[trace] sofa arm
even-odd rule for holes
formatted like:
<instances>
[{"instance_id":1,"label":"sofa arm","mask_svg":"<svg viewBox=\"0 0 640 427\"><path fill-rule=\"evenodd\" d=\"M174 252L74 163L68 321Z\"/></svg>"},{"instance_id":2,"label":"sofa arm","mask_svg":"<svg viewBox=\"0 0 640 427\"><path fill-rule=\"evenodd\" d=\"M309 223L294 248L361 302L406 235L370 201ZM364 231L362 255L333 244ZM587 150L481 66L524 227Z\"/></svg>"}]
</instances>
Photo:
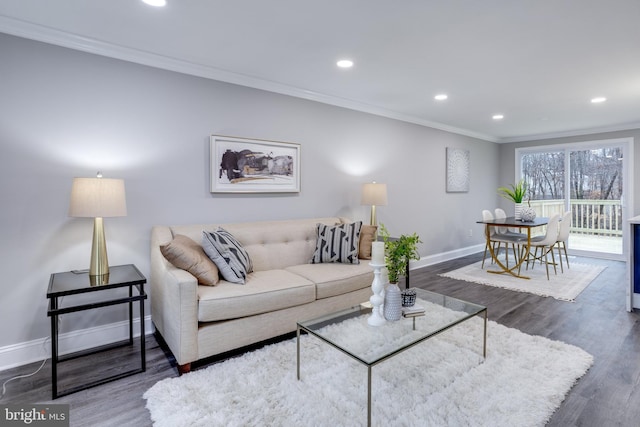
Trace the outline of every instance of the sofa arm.
<instances>
[{"instance_id":1,"label":"sofa arm","mask_svg":"<svg viewBox=\"0 0 640 427\"><path fill-rule=\"evenodd\" d=\"M167 243L174 237L168 227L157 226L152 228L151 245L151 272L150 276L151 294L151 307L152 321L171 350L179 365L184 365L198 359L198 323L197 319L198 303L197 290L198 284L196 278L188 272L177 268L165 259L160 250L160 245Z\"/></svg>"}]
</instances>

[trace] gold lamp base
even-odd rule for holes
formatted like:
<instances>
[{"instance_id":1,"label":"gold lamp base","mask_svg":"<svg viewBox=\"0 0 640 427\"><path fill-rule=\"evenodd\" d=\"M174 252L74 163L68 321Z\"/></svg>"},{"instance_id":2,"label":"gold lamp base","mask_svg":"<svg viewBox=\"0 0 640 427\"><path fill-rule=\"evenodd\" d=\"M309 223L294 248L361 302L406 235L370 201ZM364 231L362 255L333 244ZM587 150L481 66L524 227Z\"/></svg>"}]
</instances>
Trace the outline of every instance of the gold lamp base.
<instances>
[{"instance_id":1,"label":"gold lamp base","mask_svg":"<svg viewBox=\"0 0 640 427\"><path fill-rule=\"evenodd\" d=\"M375 205L371 205L370 224L370 225L375 226L377 226L376 210L376 206Z\"/></svg>"},{"instance_id":2,"label":"gold lamp base","mask_svg":"<svg viewBox=\"0 0 640 427\"><path fill-rule=\"evenodd\" d=\"M377 226L376 209L376 205L371 205L370 225L378 227ZM374 241L377 241L379 233L377 227L376 230L374 234Z\"/></svg>"},{"instance_id":3,"label":"gold lamp base","mask_svg":"<svg viewBox=\"0 0 640 427\"><path fill-rule=\"evenodd\" d=\"M109 277L109 270L106 246L106 242L103 224L103 218L99 217L94 218L93 238L89 272L90 280L92 286L105 284L108 283Z\"/></svg>"}]
</instances>

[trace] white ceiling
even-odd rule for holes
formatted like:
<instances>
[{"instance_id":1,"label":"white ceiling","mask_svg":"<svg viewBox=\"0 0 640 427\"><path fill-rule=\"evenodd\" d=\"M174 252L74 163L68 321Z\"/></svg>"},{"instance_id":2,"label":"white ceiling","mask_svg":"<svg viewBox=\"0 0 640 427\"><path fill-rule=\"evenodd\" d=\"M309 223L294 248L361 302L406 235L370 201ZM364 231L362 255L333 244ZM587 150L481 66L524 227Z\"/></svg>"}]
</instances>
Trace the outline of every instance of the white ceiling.
<instances>
[{"instance_id":1,"label":"white ceiling","mask_svg":"<svg viewBox=\"0 0 640 427\"><path fill-rule=\"evenodd\" d=\"M136 0L0 0L0 32L7 33L144 64L333 104L498 142L506 142L640 127L640 0L319 0L169 0L165 8L154 8ZM346 71L334 65L341 58L351 58L356 66ZM447 93L450 99L439 103L432 98L439 93ZM598 105L589 102L595 96L607 96L607 101ZM499 112L505 119L496 122L490 117Z\"/></svg>"}]
</instances>

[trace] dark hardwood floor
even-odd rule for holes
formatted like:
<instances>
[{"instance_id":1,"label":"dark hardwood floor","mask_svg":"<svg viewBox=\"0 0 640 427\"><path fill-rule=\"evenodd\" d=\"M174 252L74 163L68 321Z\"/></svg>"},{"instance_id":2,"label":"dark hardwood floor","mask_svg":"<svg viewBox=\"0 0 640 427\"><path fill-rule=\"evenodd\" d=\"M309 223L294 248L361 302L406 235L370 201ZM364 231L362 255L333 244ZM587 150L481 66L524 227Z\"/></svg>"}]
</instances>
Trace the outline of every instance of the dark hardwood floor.
<instances>
[{"instance_id":1,"label":"dark hardwood floor","mask_svg":"<svg viewBox=\"0 0 640 427\"><path fill-rule=\"evenodd\" d=\"M579 346L594 356L595 364L574 387L549 422L547 426L640 426L640 312L629 313L625 311L625 264L621 262L582 258L570 258L570 262L580 262L606 265L607 269L572 303L439 277L439 273L451 270L481 259L480 254L411 271L411 286L420 287L487 306L490 319L529 334L539 335ZM142 394L157 381L178 375L173 362L153 336L147 336L147 372L136 375L57 399L53 403L70 403L72 426L147 426L152 424ZM8 383L6 394L0 403L51 403L50 361L34 376ZM102 353L95 359L66 362L74 365L66 375L73 382L85 378L99 366L104 366L111 373L127 364L127 350ZM41 364L38 363L0 372L1 383L14 376L32 372Z\"/></svg>"}]
</instances>

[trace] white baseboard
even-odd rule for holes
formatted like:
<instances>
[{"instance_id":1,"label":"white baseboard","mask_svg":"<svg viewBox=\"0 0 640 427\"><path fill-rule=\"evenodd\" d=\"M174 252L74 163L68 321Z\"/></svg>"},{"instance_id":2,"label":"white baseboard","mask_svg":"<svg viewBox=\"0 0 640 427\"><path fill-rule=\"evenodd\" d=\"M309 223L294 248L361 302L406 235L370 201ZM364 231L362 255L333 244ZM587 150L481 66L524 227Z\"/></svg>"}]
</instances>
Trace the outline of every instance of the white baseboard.
<instances>
[{"instance_id":1,"label":"white baseboard","mask_svg":"<svg viewBox=\"0 0 640 427\"><path fill-rule=\"evenodd\" d=\"M60 355L71 353L127 339L129 335L129 320L106 325L60 334L58 339L59 351ZM0 371L31 363L37 362L51 357L50 337L39 339L0 348ZM153 333L153 328L150 315L145 317L145 335ZM140 333L140 318L135 318L134 323L134 336L138 337Z\"/></svg>"},{"instance_id":2,"label":"white baseboard","mask_svg":"<svg viewBox=\"0 0 640 427\"><path fill-rule=\"evenodd\" d=\"M128 321L123 321L97 327L60 334L59 339L60 355L83 350L123 340L128 338ZM0 371L50 358L51 353L49 337L12 345L0 348ZM412 261L410 268L415 269L451 260L479 252L484 249L484 243L478 245L424 257L417 261ZM154 331L150 316L145 316L145 333L150 334ZM134 322L134 335L139 337L139 317Z\"/></svg>"},{"instance_id":3,"label":"white baseboard","mask_svg":"<svg viewBox=\"0 0 640 427\"><path fill-rule=\"evenodd\" d=\"M640 309L640 294L634 292L632 302L633 300L633 309Z\"/></svg>"},{"instance_id":4,"label":"white baseboard","mask_svg":"<svg viewBox=\"0 0 640 427\"><path fill-rule=\"evenodd\" d=\"M409 264L411 270L432 265L470 255L483 251L485 244L484 243L459 249L452 251L431 255L426 257L422 257L419 261L413 261Z\"/></svg>"}]
</instances>

